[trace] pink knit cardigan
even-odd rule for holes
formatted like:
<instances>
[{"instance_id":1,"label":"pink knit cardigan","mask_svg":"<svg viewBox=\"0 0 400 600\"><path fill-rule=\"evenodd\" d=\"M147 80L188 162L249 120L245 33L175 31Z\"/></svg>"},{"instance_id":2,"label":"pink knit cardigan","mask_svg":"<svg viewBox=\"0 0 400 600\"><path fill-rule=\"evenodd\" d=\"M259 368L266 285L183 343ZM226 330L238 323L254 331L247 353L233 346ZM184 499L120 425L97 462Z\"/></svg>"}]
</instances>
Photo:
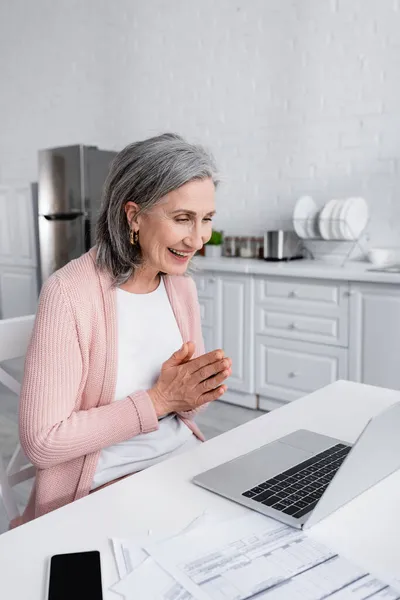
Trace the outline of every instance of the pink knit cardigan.
<instances>
[{"instance_id":1,"label":"pink knit cardigan","mask_svg":"<svg viewBox=\"0 0 400 600\"><path fill-rule=\"evenodd\" d=\"M72 261L49 278L42 290L33 332L26 358L20 402L20 438L23 449L37 470L34 488L21 522L26 522L87 495L90 490L101 449L129 439L138 434L154 431L158 428L158 420L152 403L146 391L137 391L120 401L114 403L117 369L117 338L115 292L110 276L98 269L95 263L95 249ZM195 284L191 278L182 276L164 276L165 285L183 340L196 343L196 357L204 352L199 308ZM178 415L200 440L205 440L193 420L195 411Z\"/></svg>"}]
</instances>

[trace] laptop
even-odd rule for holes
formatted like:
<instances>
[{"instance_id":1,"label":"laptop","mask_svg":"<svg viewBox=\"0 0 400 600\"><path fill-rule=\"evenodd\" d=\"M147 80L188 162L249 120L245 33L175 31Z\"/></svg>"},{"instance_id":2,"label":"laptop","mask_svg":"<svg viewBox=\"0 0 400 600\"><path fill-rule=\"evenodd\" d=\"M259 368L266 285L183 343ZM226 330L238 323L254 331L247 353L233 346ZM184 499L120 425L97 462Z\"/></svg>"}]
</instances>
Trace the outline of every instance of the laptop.
<instances>
[{"instance_id":1,"label":"laptop","mask_svg":"<svg viewBox=\"0 0 400 600\"><path fill-rule=\"evenodd\" d=\"M386 477L400 468L400 403L396 403L372 418L353 445L344 441L302 429L294 432L235 459L195 476L193 483L235 502L299 529L310 527Z\"/></svg>"}]
</instances>

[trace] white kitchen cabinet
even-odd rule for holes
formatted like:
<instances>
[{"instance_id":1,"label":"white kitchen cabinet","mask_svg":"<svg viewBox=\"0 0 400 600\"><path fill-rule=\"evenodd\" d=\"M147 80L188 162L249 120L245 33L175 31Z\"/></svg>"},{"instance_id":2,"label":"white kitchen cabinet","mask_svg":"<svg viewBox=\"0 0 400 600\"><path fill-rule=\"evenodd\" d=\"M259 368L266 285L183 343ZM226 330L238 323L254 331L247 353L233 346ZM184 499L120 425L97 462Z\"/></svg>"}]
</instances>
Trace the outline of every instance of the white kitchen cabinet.
<instances>
[{"instance_id":1,"label":"white kitchen cabinet","mask_svg":"<svg viewBox=\"0 0 400 600\"><path fill-rule=\"evenodd\" d=\"M340 322L339 317L306 315L293 311L289 313L284 312L265 307L256 306L256 331L263 334L292 339L306 340L311 342L324 343L335 345L341 345L340 334L347 333L347 329L340 327Z\"/></svg>"},{"instance_id":2,"label":"white kitchen cabinet","mask_svg":"<svg viewBox=\"0 0 400 600\"><path fill-rule=\"evenodd\" d=\"M235 275L221 274L218 278L218 287L216 313L216 342L232 360L232 375L227 383L232 389L246 393L254 393L253 379L254 349L252 292L253 284L252 278L241 275Z\"/></svg>"},{"instance_id":3,"label":"white kitchen cabinet","mask_svg":"<svg viewBox=\"0 0 400 600\"><path fill-rule=\"evenodd\" d=\"M34 237L34 218L31 192L29 186L0 186L0 264L21 266L36 269L37 263L36 251Z\"/></svg>"},{"instance_id":4,"label":"white kitchen cabinet","mask_svg":"<svg viewBox=\"0 0 400 600\"><path fill-rule=\"evenodd\" d=\"M210 298L214 300L217 281L216 276L213 272L201 272L197 271L191 275L195 281L199 298Z\"/></svg>"},{"instance_id":5,"label":"white kitchen cabinet","mask_svg":"<svg viewBox=\"0 0 400 600\"><path fill-rule=\"evenodd\" d=\"M26 315L35 313L37 305L37 260L34 236L35 234L33 210L31 192L28 186L0 186L0 318L6 318Z\"/></svg>"},{"instance_id":6,"label":"white kitchen cabinet","mask_svg":"<svg viewBox=\"0 0 400 600\"><path fill-rule=\"evenodd\" d=\"M202 326L202 330L205 347L206 352L212 351L217 347L216 334L216 327L215 316L217 304L218 290L218 283L216 278L212 272L204 273L197 273L192 275L197 287L198 296Z\"/></svg>"},{"instance_id":7,"label":"white kitchen cabinet","mask_svg":"<svg viewBox=\"0 0 400 600\"><path fill-rule=\"evenodd\" d=\"M254 378L253 374L254 362L253 279L244 275L207 272L203 273L196 272L193 276L197 286L202 322L202 327L206 350L208 351L218 348L222 348L228 356L232 358L232 376L227 380L228 390L222 400L228 402L256 409L257 400L254 390Z\"/></svg>"},{"instance_id":8,"label":"white kitchen cabinet","mask_svg":"<svg viewBox=\"0 0 400 600\"><path fill-rule=\"evenodd\" d=\"M270 302L276 302L281 306L288 306L290 309L291 303L295 303L300 306L307 307L311 307L315 310L337 309L341 302L341 287L339 283L328 281L319 281L302 278L286 277L262 277L257 280L257 287L256 300L261 303Z\"/></svg>"},{"instance_id":9,"label":"white kitchen cabinet","mask_svg":"<svg viewBox=\"0 0 400 600\"><path fill-rule=\"evenodd\" d=\"M212 326L213 327L202 326L202 330L205 348L205 352L210 352L216 348L216 345L214 339L215 338L214 331L214 327Z\"/></svg>"},{"instance_id":10,"label":"white kitchen cabinet","mask_svg":"<svg viewBox=\"0 0 400 600\"><path fill-rule=\"evenodd\" d=\"M349 290L347 282L340 282L321 280L317 281L304 278L272 277L256 279L256 292L255 296L256 308L255 321L257 333L282 338L348 347L348 308Z\"/></svg>"},{"instance_id":11,"label":"white kitchen cabinet","mask_svg":"<svg viewBox=\"0 0 400 600\"><path fill-rule=\"evenodd\" d=\"M9 318L27 315L36 313L37 305L37 285L36 270L30 268L26 268L13 266L0 266L0 318Z\"/></svg>"},{"instance_id":12,"label":"white kitchen cabinet","mask_svg":"<svg viewBox=\"0 0 400 600\"><path fill-rule=\"evenodd\" d=\"M269 410L277 407L282 402L292 401L323 387L339 379L347 379L347 349L324 345L290 340L258 335L256 341L256 391L260 396L259 408Z\"/></svg>"},{"instance_id":13,"label":"white kitchen cabinet","mask_svg":"<svg viewBox=\"0 0 400 600\"><path fill-rule=\"evenodd\" d=\"M256 279L255 310L256 347L256 359L255 370L256 392L259 397L259 409L271 410L314 391L335 381L347 378L347 359L349 288L347 282L305 278L264 276Z\"/></svg>"},{"instance_id":14,"label":"white kitchen cabinet","mask_svg":"<svg viewBox=\"0 0 400 600\"><path fill-rule=\"evenodd\" d=\"M213 327L215 320L214 316L215 310L215 298L199 298L200 311L202 324L203 327Z\"/></svg>"},{"instance_id":15,"label":"white kitchen cabinet","mask_svg":"<svg viewBox=\"0 0 400 600\"><path fill-rule=\"evenodd\" d=\"M393 285L385 285L372 283L362 284L351 284L350 298L349 379L367 384L400 390L400 287Z\"/></svg>"},{"instance_id":16,"label":"white kitchen cabinet","mask_svg":"<svg viewBox=\"0 0 400 600\"><path fill-rule=\"evenodd\" d=\"M205 269L201 272L198 286L204 334L207 349L222 347L233 360L233 375L228 381L229 390L224 400L245 406L258 407L264 410L272 410L333 382L340 378L400 390L400 275L384 275L368 271L368 264L356 263L345 269L322 265L317 261L299 264L275 266L255 261L229 259L216 260L212 272Z\"/></svg>"}]
</instances>

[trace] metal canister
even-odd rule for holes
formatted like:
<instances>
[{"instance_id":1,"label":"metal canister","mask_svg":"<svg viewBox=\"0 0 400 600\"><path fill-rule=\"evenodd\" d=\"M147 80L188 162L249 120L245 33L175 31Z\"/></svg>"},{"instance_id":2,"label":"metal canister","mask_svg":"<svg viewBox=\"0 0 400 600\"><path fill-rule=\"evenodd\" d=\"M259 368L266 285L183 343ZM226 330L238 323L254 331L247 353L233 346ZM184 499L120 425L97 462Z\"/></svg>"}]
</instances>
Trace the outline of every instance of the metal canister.
<instances>
[{"instance_id":1,"label":"metal canister","mask_svg":"<svg viewBox=\"0 0 400 600\"><path fill-rule=\"evenodd\" d=\"M231 236L227 236L224 238L223 255L229 257L235 257L237 254L237 246L235 237Z\"/></svg>"},{"instance_id":2,"label":"metal canister","mask_svg":"<svg viewBox=\"0 0 400 600\"><path fill-rule=\"evenodd\" d=\"M243 237L241 241L240 252L240 256L243 258L253 258L255 250L253 242L253 238L249 237Z\"/></svg>"}]
</instances>

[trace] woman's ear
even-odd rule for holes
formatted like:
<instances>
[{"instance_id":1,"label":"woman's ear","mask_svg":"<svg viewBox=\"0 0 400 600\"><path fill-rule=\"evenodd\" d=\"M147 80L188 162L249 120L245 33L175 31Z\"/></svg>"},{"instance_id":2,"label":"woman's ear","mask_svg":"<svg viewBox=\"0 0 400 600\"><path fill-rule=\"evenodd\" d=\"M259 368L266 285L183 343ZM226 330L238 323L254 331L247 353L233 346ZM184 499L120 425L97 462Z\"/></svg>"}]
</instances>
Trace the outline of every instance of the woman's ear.
<instances>
[{"instance_id":1,"label":"woman's ear","mask_svg":"<svg viewBox=\"0 0 400 600\"><path fill-rule=\"evenodd\" d=\"M129 225L136 223L136 219L137 215L139 212L139 206L135 203L131 201L128 201L125 206L124 208L127 218Z\"/></svg>"}]
</instances>

